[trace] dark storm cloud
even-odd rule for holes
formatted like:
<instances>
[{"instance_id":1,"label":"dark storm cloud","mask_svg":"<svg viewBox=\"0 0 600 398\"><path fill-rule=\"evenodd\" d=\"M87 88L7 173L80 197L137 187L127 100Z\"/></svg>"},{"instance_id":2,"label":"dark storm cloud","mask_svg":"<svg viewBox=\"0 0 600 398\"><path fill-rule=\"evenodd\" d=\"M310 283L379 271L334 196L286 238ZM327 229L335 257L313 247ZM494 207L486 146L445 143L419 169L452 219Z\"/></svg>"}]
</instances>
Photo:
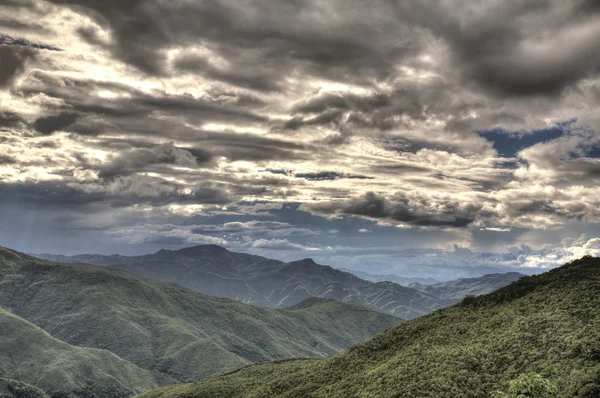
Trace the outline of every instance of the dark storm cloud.
<instances>
[{"instance_id":1,"label":"dark storm cloud","mask_svg":"<svg viewBox=\"0 0 600 398\"><path fill-rule=\"evenodd\" d=\"M17 163L17 160L13 157L5 155L0 155L0 165L3 165L8 164L8 165Z\"/></svg>"},{"instance_id":2,"label":"dark storm cloud","mask_svg":"<svg viewBox=\"0 0 600 398\"><path fill-rule=\"evenodd\" d=\"M71 5L85 10L101 24L111 29L114 39L109 48L115 56L149 74L162 75L169 73L167 62L160 52L166 48L202 41L213 51L231 62L227 68L206 68L205 62L190 54L174 65L179 69L194 70L233 84L268 89L275 88L280 80L298 67L309 73L337 78L350 77L357 80L380 79L387 77L393 70L392 60L416 52L411 41L396 41L393 48L376 49L368 42L382 36L380 31L358 13L348 15L348 21L338 20L341 31L331 26L332 19L320 19L319 13L325 12L319 5L308 2L254 2L245 6L229 1L197 2L180 2L175 8L165 3L146 1L117 1L99 2L84 0L53 0L57 4ZM348 5L336 3L334 13L341 12ZM353 28L361 31L361 35L351 33ZM272 83L266 82L266 76L270 76ZM253 85L252 76L259 83Z\"/></svg>"},{"instance_id":3,"label":"dark storm cloud","mask_svg":"<svg viewBox=\"0 0 600 398\"><path fill-rule=\"evenodd\" d=\"M333 201L301 205L300 210L308 211L315 214L330 215L350 215L405 223L417 226L428 227L465 227L472 223L479 208L472 206L463 206L455 202L445 202L440 210L438 205L434 211L433 203L429 203L426 198L411 199L402 194L396 194L389 200L370 191L363 196L345 201Z\"/></svg>"},{"instance_id":4,"label":"dark storm cloud","mask_svg":"<svg viewBox=\"0 0 600 398\"><path fill-rule=\"evenodd\" d=\"M600 43L600 37L597 26L598 13L580 12L589 8L590 2L573 2L571 7L559 10L560 3L544 0L533 0L525 2L503 2L483 4L479 10L472 9L470 17L464 17L465 9L449 9L452 5L440 6L436 1L417 1L403 2L398 5L403 13L449 44L453 52L454 64L458 66L466 80L473 79L481 85L501 95L555 95L567 87L592 74L597 75L600 65L600 56L595 50ZM597 25L586 31L576 31L590 22ZM557 13L561 13L561 19L555 17Z\"/></svg>"},{"instance_id":5,"label":"dark storm cloud","mask_svg":"<svg viewBox=\"0 0 600 398\"><path fill-rule=\"evenodd\" d=\"M145 149L144 148L127 151L122 153L108 164L99 166L100 170L99 175L105 178L120 175L128 175L142 171L148 171L149 166L160 165L179 165L187 167L196 167L206 162L206 158L202 159L198 159L189 151L177 147L172 143L167 143L153 148Z\"/></svg>"},{"instance_id":6,"label":"dark storm cloud","mask_svg":"<svg viewBox=\"0 0 600 398\"><path fill-rule=\"evenodd\" d=\"M442 114L457 114L466 113L472 104L468 104L460 98L455 95L455 88L440 79L433 79L425 83L398 83L394 91L390 93L368 93L364 94L332 92L317 94L293 105L290 110L293 117L283 124L283 129L294 130L304 127L329 125L340 128L341 132L353 134L353 130L360 129L371 131L387 131L400 128L409 128L410 123L426 121L429 117Z\"/></svg>"},{"instance_id":7,"label":"dark storm cloud","mask_svg":"<svg viewBox=\"0 0 600 398\"><path fill-rule=\"evenodd\" d=\"M0 128L6 127L7 128L17 128L25 125L26 121L19 115L13 112L7 111L0 111Z\"/></svg>"},{"instance_id":8,"label":"dark storm cloud","mask_svg":"<svg viewBox=\"0 0 600 398\"><path fill-rule=\"evenodd\" d=\"M24 95L30 96L42 93L50 97L64 101L64 111L56 115L39 118L34 124L35 129L46 134L65 128L86 135L95 135L113 132L143 134L151 136L168 136L172 138L211 147L211 155L205 152L199 157L203 163L211 156L223 156L231 160L256 160L309 158L306 145L274 138L229 132L216 132L193 128L177 119L163 120L156 113L172 116L179 116L192 123L212 121L234 123L267 122L267 118L245 108L261 105L256 98L240 95L230 96L225 93L215 92L213 97L197 98L187 95L169 95L158 92L149 94L121 84L59 78L36 71L22 89ZM103 89L122 93L126 98L109 99L96 97L93 92Z\"/></svg>"},{"instance_id":9,"label":"dark storm cloud","mask_svg":"<svg viewBox=\"0 0 600 398\"><path fill-rule=\"evenodd\" d=\"M222 70L210 64L208 59L190 55L178 58L175 62L174 66L176 70L183 72L188 72L202 75L208 79L226 82L230 84L259 91L276 91L281 89L281 82L275 81L274 76L264 73L263 74L244 71L232 71Z\"/></svg>"},{"instance_id":10,"label":"dark storm cloud","mask_svg":"<svg viewBox=\"0 0 600 398\"><path fill-rule=\"evenodd\" d=\"M377 2L369 10L369 17L356 15L362 6L332 3L330 10L324 11L315 2L257 3L243 6L225 1L179 3L177 7L150 1L123 1L54 0L53 3L79 6L112 30L115 39L110 48L114 55L150 74L169 74L169 68L161 50L194 42L201 38L210 49L230 61L230 66L219 68L208 65L206 59L189 54L176 63L176 67L205 73L209 77L260 90L277 89L280 80L295 68L302 68L309 74L353 81L388 78L398 60L408 64L423 50L423 32L428 32L450 46L453 62L466 80L472 79L482 86L503 95L554 94L590 75L599 73L600 57L595 50L599 44L600 36L593 30L577 35L574 29L591 21L597 12L589 1L576 3L562 12L566 14L556 25L542 17L556 11L556 2L537 0L525 2L488 3L477 9L470 9L467 17L461 7L435 1ZM331 17L343 17L347 24L334 22L327 27L319 18L319 11ZM311 23L311 29L303 29L291 23L282 27L288 15L297 15L296 23ZM542 33L556 31L559 47L546 42ZM381 31L386 31L398 39L391 41ZM304 15L312 15L308 20L303 20Z\"/></svg>"},{"instance_id":11,"label":"dark storm cloud","mask_svg":"<svg viewBox=\"0 0 600 398\"><path fill-rule=\"evenodd\" d=\"M0 203L9 204L18 203L23 206L38 208L45 208L68 209L72 206L87 206L88 212L92 214L99 210L88 206L95 205L121 207L126 207L135 204L145 204L155 206L161 206L169 204L197 204L201 203L212 204L220 204L229 203L231 199L227 191L214 184L206 183L194 187L188 192L184 193L180 192L181 186L156 178L144 177L140 178L120 177L98 181L77 183L53 182L33 182L18 184L0 182L0 189L3 194L0 199Z\"/></svg>"},{"instance_id":12,"label":"dark storm cloud","mask_svg":"<svg viewBox=\"0 0 600 398\"><path fill-rule=\"evenodd\" d=\"M175 116L185 117L192 121L221 120L249 122L263 122L268 121L265 117L245 109L245 105L252 104L241 97L235 97L244 100L242 104L229 100L225 104L219 101L220 97L214 98L199 98L188 95L170 95L166 93L157 91L148 93L123 84L114 83L98 82L91 80L64 78L49 75L38 71L33 74L30 81L26 82L22 90L25 95L33 95L42 93L51 97L64 100L66 108L81 112L116 118L137 118L150 115L154 112L159 112ZM127 97L122 99L113 99L99 98L94 94L99 90L110 90Z\"/></svg>"},{"instance_id":13,"label":"dark storm cloud","mask_svg":"<svg viewBox=\"0 0 600 398\"><path fill-rule=\"evenodd\" d=\"M11 85L14 79L24 72L27 61L33 58L36 52L30 48L22 46L13 46L4 44L0 44L0 89Z\"/></svg>"},{"instance_id":14,"label":"dark storm cloud","mask_svg":"<svg viewBox=\"0 0 600 398\"><path fill-rule=\"evenodd\" d=\"M35 0L2 0L2 1L1 5L5 7L18 8L16 9L23 8L29 8L34 6L35 2Z\"/></svg>"},{"instance_id":15,"label":"dark storm cloud","mask_svg":"<svg viewBox=\"0 0 600 398\"><path fill-rule=\"evenodd\" d=\"M0 26L11 29L23 31L31 31L43 33L48 33L46 28L38 24L31 22L24 22L14 19L7 17L0 17ZM2 42L4 38L0 36L0 42Z\"/></svg>"},{"instance_id":16,"label":"dark storm cloud","mask_svg":"<svg viewBox=\"0 0 600 398\"><path fill-rule=\"evenodd\" d=\"M39 118L33 123L33 127L39 132L46 135L51 134L56 131L63 130L67 128L76 122L80 115L70 112L62 112L57 115Z\"/></svg>"}]
</instances>

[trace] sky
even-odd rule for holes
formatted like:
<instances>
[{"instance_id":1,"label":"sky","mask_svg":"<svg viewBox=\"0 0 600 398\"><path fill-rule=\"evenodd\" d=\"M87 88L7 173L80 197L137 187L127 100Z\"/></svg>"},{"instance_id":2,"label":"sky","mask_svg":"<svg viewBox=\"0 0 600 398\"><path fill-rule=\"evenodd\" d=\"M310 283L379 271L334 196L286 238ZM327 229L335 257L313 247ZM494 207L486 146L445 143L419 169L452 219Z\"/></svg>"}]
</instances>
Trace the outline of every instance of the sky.
<instances>
[{"instance_id":1,"label":"sky","mask_svg":"<svg viewBox=\"0 0 600 398\"><path fill-rule=\"evenodd\" d=\"M537 273L584 255L600 255L600 35L600 7L598 1L500 0L469 2L458 0L287 0L283 1L227 0L0 0L0 245L32 253L116 253L133 255L200 244L217 244L235 250L286 260L310 257L323 264L374 273L445 279L511 271Z\"/></svg>"}]
</instances>

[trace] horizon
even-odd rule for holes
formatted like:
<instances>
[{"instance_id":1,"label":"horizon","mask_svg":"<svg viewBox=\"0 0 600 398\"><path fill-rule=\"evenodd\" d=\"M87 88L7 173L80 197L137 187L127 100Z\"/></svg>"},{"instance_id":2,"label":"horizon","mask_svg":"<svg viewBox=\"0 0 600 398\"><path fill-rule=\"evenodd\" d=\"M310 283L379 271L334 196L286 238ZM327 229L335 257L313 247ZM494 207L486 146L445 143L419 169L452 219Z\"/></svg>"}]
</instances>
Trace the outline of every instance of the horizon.
<instances>
[{"instance_id":1,"label":"horizon","mask_svg":"<svg viewBox=\"0 0 600 398\"><path fill-rule=\"evenodd\" d=\"M246 251L238 251L216 244L200 244L170 249L162 248L156 251L128 255L119 253L98 253L86 252L67 254L44 252L35 253L31 252L26 254L36 257L45 255L70 257L83 256L114 256L133 257L155 255L161 252L166 251L175 252L198 247L214 247L225 250L230 252L255 255L272 260L276 260L283 263L298 262L309 260L321 266L331 267L340 271L352 273L359 277L356 273L363 273L373 277L398 277L416 280L425 280L430 279L432 283L449 281L457 279L472 278L477 278L489 275L499 274L516 273L527 276L535 275L549 270L553 268L541 269L524 269L520 268L503 272L480 272L465 276L438 276L437 278L432 275L424 274L374 273L358 269L347 268L340 265L336 266L331 264L321 263L310 257L301 257L290 259L283 259L275 257L268 257L259 255ZM473 270L476 272L481 270Z\"/></svg>"}]
</instances>

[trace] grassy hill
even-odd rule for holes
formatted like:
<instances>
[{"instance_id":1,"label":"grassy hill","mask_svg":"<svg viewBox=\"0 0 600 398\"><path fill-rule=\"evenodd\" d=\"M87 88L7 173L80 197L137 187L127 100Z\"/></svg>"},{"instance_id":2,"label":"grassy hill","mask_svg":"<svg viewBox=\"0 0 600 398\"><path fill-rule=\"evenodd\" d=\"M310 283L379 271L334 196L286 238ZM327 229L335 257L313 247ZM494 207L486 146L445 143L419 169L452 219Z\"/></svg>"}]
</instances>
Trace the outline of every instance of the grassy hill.
<instances>
[{"instance_id":1,"label":"grassy hill","mask_svg":"<svg viewBox=\"0 0 600 398\"><path fill-rule=\"evenodd\" d=\"M314 296L333 299L344 303L365 305L372 309L405 319L411 319L455 303L455 301L440 299L427 293L391 282L377 283L361 279L353 274L315 263L312 259L284 262L249 254L232 252L218 245L201 245L177 250L161 250L154 254L131 257L115 255L107 256L96 255L58 256L45 254L40 257L54 261L84 263L115 268L151 279L175 283L196 291L220 297L227 297L247 303L273 308L283 308L288 307Z\"/></svg>"},{"instance_id":2,"label":"grassy hill","mask_svg":"<svg viewBox=\"0 0 600 398\"><path fill-rule=\"evenodd\" d=\"M0 247L0 306L43 329L59 340L75 346L106 349L141 368L154 371L184 381L199 380L215 373L231 371L247 364L298 357L319 357L335 354L388 328L399 323L399 319L361 307L338 303L314 303L297 310L277 310L253 306L229 299L212 297L187 290L178 286L144 280L124 272L100 267L76 264L60 264L43 261Z\"/></svg>"},{"instance_id":3,"label":"grassy hill","mask_svg":"<svg viewBox=\"0 0 600 398\"><path fill-rule=\"evenodd\" d=\"M457 305L387 330L368 341L353 347L344 353L329 358L249 366L225 376L212 377L200 383L168 387L144 394L144 398L207 397L370 397L469 398L489 397L494 390L505 390L509 381L529 372L535 372L550 380L558 389L557 397L595 398L600 396L600 258L585 257L539 276L526 277L489 295L467 298Z\"/></svg>"},{"instance_id":4,"label":"grassy hill","mask_svg":"<svg viewBox=\"0 0 600 398\"><path fill-rule=\"evenodd\" d=\"M60 393L81 395L87 397L125 397L175 381L140 368L105 350L70 346L54 338L44 331L21 318L0 308L0 375L14 380L5 380L0 388L7 395L11 393L18 397L27 396L23 391L29 391L33 394L36 389L32 387L20 386L15 380L32 384L55 396Z\"/></svg>"}]
</instances>

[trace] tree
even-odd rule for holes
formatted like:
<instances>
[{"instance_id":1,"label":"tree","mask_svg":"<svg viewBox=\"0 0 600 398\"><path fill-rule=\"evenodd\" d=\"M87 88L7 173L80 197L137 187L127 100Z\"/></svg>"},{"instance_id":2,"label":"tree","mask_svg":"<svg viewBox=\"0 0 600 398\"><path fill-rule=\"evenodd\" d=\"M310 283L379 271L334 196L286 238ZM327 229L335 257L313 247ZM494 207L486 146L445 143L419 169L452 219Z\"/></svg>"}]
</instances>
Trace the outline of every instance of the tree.
<instances>
[{"instance_id":1,"label":"tree","mask_svg":"<svg viewBox=\"0 0 600 398\"><path fill-rule=\"evenodd\" d=\"M555 398L557 393L557 389L550 381L535 373L529 373L520 376L516 379L509 382L508 391L504 392L497 391L492 394L492 398Z\"/></svg>"}]
</instances>

